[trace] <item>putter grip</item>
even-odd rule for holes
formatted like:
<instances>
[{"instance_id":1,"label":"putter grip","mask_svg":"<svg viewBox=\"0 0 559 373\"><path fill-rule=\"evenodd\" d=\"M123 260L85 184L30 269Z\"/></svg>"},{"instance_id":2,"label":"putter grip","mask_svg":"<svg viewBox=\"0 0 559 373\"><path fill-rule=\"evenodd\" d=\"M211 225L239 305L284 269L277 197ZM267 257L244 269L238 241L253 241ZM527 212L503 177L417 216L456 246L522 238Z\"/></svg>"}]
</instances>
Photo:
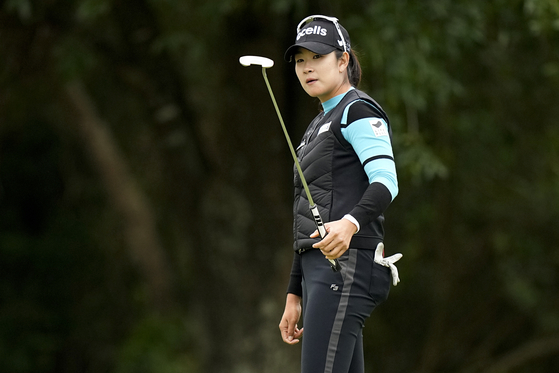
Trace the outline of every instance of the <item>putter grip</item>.
<instances>
[{"instance_id":1,"label":"putter grip","mask_svg":"<svg viewBox=\"0 0 559 373\"><path fill-rule=\"evenodd\" d=\"M314 219L321 238L325 237L327 233L320 215L318 209L316 205L310 207L310 209ZM332 270L335 272L340 271L341 267L338 260L336 259L327 259L330 263Z\"/></svg>"}]
</instances>

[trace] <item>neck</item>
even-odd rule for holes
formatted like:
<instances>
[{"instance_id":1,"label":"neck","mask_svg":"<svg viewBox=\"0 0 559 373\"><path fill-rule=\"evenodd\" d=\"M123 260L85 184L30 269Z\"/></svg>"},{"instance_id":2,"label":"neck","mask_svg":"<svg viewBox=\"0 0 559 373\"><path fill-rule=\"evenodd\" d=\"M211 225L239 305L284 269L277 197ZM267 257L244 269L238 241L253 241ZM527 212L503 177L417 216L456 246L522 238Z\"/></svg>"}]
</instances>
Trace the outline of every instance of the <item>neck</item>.
<instances>
[{"instance_id":1,"label":"neck","mask_svg":"<svg viewBox=\"0 0 559 373\"><path fill-rule=\"evenodd\" d=\"M352 87L350 83L346 80L344 80L344 82L327 96L323 97L318 97L322 104L323 103L334 97L345 93L351 89Z\"/></svg>"},{"instance_id":2,"label":"neck","mask_svg":"<svg viewBox=\"0 0 559 373\"><path fill-rule=\"evenodd\" d=\"M324 114L326 114L331 111L334 107L336 107L346 94L349 90L354 89L354 87L349 87L351 88L347 91L331 98L331 99L327 101L322 103L322 107L324 112Z\"/></svg>"}]
</instances>

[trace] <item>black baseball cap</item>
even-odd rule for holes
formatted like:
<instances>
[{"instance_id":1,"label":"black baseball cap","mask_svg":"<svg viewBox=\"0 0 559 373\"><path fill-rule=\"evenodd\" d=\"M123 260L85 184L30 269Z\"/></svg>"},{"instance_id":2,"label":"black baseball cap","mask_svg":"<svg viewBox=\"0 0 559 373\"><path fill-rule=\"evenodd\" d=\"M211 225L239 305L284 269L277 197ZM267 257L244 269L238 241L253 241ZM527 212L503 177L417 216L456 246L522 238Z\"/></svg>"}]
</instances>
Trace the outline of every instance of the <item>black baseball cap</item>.
<instances>
[{"instance_id":1,"label":"black baseball cap","mask_svg":"<svg viewBox=\"0 0 559 373\"><path fill-rule=\"evenodd\" d=\"M287 49L284 56L285 60L289 62L299 47L307 49L315 53L322 55L328 54L337 49L338 50L344 51L344 42L348 53L350 49L350 39L347 30L333 18L328 17L320 18L322 16L313 16L313 20L302 27L298 30L295 43ZM339 25L339 32L336 26Z\"/></svg>"}]
</instances>

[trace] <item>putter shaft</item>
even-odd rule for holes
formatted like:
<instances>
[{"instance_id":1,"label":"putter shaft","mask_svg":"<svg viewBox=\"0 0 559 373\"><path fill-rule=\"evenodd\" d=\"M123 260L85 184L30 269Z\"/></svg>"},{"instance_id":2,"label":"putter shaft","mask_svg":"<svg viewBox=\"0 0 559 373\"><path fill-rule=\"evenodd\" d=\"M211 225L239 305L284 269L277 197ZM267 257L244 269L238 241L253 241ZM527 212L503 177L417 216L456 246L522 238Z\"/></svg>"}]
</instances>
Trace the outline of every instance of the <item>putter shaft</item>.
<instances>
[{"instance_id":1,"label":"putter shaft","mask_svg":"<svg viewBox=\"0 0 559 373\"><path fill-rule=\"evenodd\" d=\"M294 161L299 175L308 200L310 209L318 229L321 238L325 237L327 233L317 207L314 202L301 168L297 158L297 156L291 141L282 117L266 73L266 68L262 65L262 74L269 92L279 119L286 139ZM327 259L330 263L331 267L333 271L339 271L341 267L337 259Z\"/></svg>"}]
</instances>

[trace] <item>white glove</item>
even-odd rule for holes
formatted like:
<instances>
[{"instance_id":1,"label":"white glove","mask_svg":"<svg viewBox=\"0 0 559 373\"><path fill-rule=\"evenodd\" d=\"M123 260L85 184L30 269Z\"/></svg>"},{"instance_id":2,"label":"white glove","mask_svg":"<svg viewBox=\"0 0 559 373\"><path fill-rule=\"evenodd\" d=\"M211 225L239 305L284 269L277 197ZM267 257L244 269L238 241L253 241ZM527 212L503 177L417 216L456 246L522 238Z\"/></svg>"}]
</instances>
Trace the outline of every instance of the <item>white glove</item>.
<instances>
[{"instance_id":1,"label":"white glove","mask_svg":"<svg viewBox=\"0 0 559 373\"><path fill-rule=\"evenodd\" d=\"M384 249L384 245L381 241L377 246L375 253L374 262L386 267L390 268L393 280L393 285L396 286L400 281L398 273L398 270L394 264L396 262L404 255L398 253L386 258L383 257Z\"/></svg>"}]
</instances>

